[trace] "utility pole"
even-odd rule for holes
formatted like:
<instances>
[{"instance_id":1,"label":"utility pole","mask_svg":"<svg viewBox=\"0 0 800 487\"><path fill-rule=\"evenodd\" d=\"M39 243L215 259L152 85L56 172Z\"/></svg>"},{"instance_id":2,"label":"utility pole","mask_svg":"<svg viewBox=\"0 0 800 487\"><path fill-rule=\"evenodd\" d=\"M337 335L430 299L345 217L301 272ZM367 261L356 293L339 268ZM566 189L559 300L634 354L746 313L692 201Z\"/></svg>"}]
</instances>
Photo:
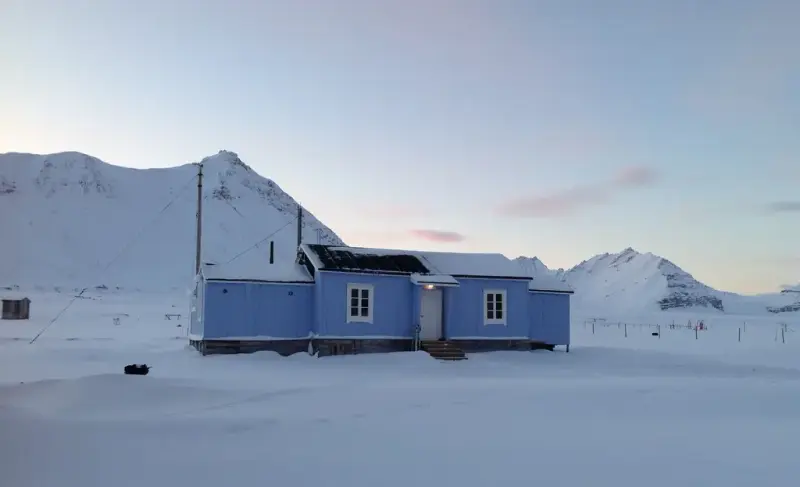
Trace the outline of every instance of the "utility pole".
<instances>
[{"instance_id":1,"label":"utility pole","mask_svg":"<svg viewBox=\"0 0 800 487\"><path fill-rule=\"evenodd\" d=\"M196 224L196 254L195 275L199 275L201 267L202 234L202 213L203 191L203 163L197 163L198 168L197 195L197 211L196 215L197 219Z\"/></svg>"},{"instance_id":2,"label":"utility pole","mask_svg":"<svg viewBox=\"0 0 800 487\"><path fill-rule=\"evenodd\" d=\"M302 230L303 210L302 206L298 203L297 208L298 213L297 216L297 246L298 250L302 242Z\"/></svg>"}]
</instances>

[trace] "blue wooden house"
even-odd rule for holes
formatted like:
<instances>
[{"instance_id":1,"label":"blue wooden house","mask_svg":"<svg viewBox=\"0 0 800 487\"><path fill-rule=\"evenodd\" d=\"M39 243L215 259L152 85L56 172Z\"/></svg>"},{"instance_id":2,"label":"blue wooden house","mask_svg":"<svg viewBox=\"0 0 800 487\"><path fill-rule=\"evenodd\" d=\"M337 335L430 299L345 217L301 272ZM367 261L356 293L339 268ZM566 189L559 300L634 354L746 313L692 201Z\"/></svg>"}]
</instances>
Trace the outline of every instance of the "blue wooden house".
<instances>
[{"instance_id":1,"label":"blue wooden house","mask_svg":"<svg viewBox=\"0 0 800 487\"><path fill-rule=\"evenodd\" d=\"M563 282L550 278L532 278L517 264L500 254L477 254L378 249L302 244L298 248L296 261L257 266L204 265L196 282L193 298L190 332L191 344L204 353L274 350L286 355L304 350L321 355L423 349L458 355L470 351L568 347L570 342L570 288Z\"/></svg>"}]
</instances>

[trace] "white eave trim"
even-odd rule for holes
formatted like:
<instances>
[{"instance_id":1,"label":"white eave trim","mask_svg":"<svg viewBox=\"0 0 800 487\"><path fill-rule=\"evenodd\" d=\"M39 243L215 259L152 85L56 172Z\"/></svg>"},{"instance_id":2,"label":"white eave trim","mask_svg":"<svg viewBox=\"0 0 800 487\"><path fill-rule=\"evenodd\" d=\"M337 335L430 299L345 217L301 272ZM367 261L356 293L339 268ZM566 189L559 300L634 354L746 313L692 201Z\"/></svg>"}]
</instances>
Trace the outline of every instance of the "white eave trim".
<instances>
[{"instance_id":1,"label":"white eave trim","mask_svg":"<svg viewBox=\"0 0 800 487\"><path fill-rule=\"evenodd\" d=\"M550 290L539 290L529 289L528 292L531 293L541 294L562 295L570 295L574 294L574 291L570 291Z\"/></svg>"},{"instance_id":2,"label":"white eave trim","mask_svg":"<svg viewBox=\"0 0 800 487\"><path fill-rule=\"evenodd\" d=\"M255 279L233 278L229 279L225 278L216 278L212 279L206 279L206 283L214 283L223 284L227 283L246 284L284 285L293 286L312 286L316 283L313 281L285 281L271 280Z\"/></svg>"},{"instance_id":3,"label":"white eave trim","mask_svg":"<svg viewBox=\"0 0 800 487\"><path fill-rule=\"evenodd\" d=\"M425 274L413 273L410 277L411 282L416 285L433 285L437 287L459 287L460 285L458 281L452 276L443 274Z\"/></svg>"}]
</instances>

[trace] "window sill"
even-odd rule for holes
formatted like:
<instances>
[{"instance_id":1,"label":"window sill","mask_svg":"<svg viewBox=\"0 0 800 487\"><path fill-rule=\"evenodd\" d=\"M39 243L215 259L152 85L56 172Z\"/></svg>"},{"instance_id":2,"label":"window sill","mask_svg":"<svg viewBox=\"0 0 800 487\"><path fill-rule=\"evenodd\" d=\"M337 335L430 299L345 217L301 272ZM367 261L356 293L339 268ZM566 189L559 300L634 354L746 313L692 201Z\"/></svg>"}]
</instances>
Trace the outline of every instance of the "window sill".
<instances>
[{"instance_id":1,"label":"window sill","mask_svg":"<svg viewBox=\"0 0 800 487\"><path fill-rule=\"evenodd\" d=\"M484 321L484 326L489 326L496 325L507 326L507 323L504 321L486 321L485 323Z\"/></svg>"},{"instance_id":2,"label":"window sill","mask_svg":"<svg viewBox=\"0 0 800 487\"><path fill-rule=\"evenodd\" d=\"M346 323L358 323L373 324L373 320L370 318L365 318L361 319L355 318L348 318Z\"/></svg>"}]
</instances>

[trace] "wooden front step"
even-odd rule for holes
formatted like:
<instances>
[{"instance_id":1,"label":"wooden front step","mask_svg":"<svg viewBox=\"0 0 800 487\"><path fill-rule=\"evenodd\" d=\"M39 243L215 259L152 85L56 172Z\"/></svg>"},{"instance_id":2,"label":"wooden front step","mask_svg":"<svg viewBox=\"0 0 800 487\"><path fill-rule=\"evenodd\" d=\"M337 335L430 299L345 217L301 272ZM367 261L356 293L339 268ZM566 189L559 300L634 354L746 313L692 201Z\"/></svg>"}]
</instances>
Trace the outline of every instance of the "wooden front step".
<instances>
[{"instance_id":1,"label":"wooden front step","mask_svg":"<svg viewBox=\"0 0 800 487\"><path fill-rule=\"evenodd\" d=\"M452 361L459 360L466 360L467 358L465 352L459 347L451 342L443 341L423 341L420 343L422 350L423 350L433 357L440 360L448 360Z\"/></svg>"}]
</instances>

